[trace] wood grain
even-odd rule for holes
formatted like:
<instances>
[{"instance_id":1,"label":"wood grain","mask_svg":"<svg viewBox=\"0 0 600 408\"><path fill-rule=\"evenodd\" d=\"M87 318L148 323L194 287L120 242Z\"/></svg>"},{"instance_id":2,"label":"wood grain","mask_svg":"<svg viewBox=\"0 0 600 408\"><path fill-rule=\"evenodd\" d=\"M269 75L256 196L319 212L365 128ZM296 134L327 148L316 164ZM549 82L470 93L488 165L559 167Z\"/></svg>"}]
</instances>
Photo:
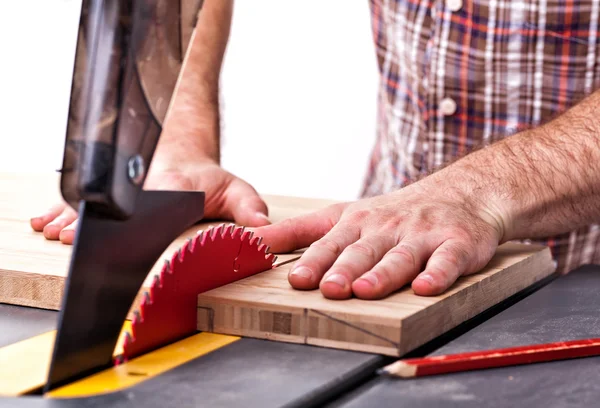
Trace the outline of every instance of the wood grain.
<instances>
[{"instance_id":1,"label":"wood grain","mask_svg":"<svg viewBox=\"0 0 600 408\"><path fill-rule=\"evenodd\" d=\"M0 189L3 193L0 203L0 303L37 307L54 310L59 309L72 248L57 241L47 241L41 233L34 232L29 225L31 217L40 214L49 207L61 201L59 186L59 176L55 174L28 174L0 173ZM334 201L275 196L263 196L268 205L271 220L275 221L312 211L332 203ZM196 234L198 230L222 223L222 221L204 223L189 229L170 245L150 272L142 290L132 308L136 308L141 299L142 291L149 287L155 273L159 273L165 259L170 259L172 254L182 246L187 238ZM299 254L278 254L278 263L297 258Z\"/></svg>"},{"instance_id":2,"label":"wood grain","mask_svg":"<svg viewBox=\"0 0 600 408\"><path fill-rule=\"evenodd\" d=\"M263 273L201 294L198 298L198 330L273 340L376 353L394 356L401 356L536 282L551 274L555 269L549 249L541 246L507 243L500 247L495 256L483 270L476 274L462 278L448 291L442 295L433 297L416 296L410 288L405 288L382 300L367 301L354 298L341 301L325 299L318 290L310 291L297 291L291 288L286 278L293 262Z\"/></svg>"}]
</instances>

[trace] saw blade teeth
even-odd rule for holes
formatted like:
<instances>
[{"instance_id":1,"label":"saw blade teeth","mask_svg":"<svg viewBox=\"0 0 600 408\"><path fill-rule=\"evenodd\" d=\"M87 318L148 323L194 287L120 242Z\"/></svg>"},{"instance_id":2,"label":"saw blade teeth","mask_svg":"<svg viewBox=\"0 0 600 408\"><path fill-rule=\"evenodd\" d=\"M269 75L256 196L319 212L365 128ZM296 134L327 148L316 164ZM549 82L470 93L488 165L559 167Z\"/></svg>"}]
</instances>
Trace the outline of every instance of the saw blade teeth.
<instances>
[{"instance_id":1,"label":"saw blade teeth","mask_svg":"<svg viewBox=\"0 0 600 408\"><path fill-rule=\"evenodd\" d=\"M259 252L268 253L269 246L268 246L265 244L262 244L258 245L258 250Z\"/></svg>"},{"instance_id":2,"label":"saw blade teeth","mask_svg":"<svg viewBox=\"0 0 600 408\"><path fill-rule=\"evenodd\" d=\"M228 237L232 237L235 226L234 224L228 224L225 228L222 235L223 238Z\"/></svg>"},{"instance_id":3,"label":"saw blade teeth","mask_svg":"<svg viewBox=\"0 0 600 408\"><path fill-rule=\"evenodd\" d=\"M180 257L180 248L172 253L170 260L170 269L169 271L171 274L174 267L178 262Z\"/></svg>"},{"instance_id":4,"label":"saw blade teeth","mask_svg":"<svg viewBox=\"0 0 600 408\"><path fill-rule=\"evenodd\" d=\"M197 245L202 245L203 242L206 236L206 235L205 231L201 230L202 231L199 231L195 238L193 240L193 245L192 250L194 250L195 249Z\"/></svg>"},{"instance_id":5,"label":"saw blade teeth","mask_svg":"<svg viewBox=\"0 0 600 408\"><path fill-rule=\"evenodd\" d=\"M241 238L242 242L244 240L251 240L255 232L246 230L242 235Z\"/></svg>"},{"instance_id":6,"label":"saw blade teeth","mask_svg":"<svg viewBox=\"0 0 600 408\"><path fill-rule=\"evenodd\" d=\"M207 239L208 240L214 241L216 236L218 235L217 227L210 227L206 232L206 238L203 243L204 244L205 244Z\"/></svg>"},{"instance_id":7,"label":"saw blade teeth","mask_svg":"<svg viewBox=\"0 0 600 408\"><path fill-rule=\"evenodd\" d=\"M149 295L148 291L144 291L143 294L142 300L140 303L140 308L142 308L146 306L149 306L152 302L150 294Z\"/></svg>"},{"instance_id":8,"label":"saw blade teeth","mask_svg":"<svg viewBox=\"0 0 600 408\"><path fill-rule=\"evenodd\" d=\"M126 362L125 357L121 355L114 357L114 366L119 366Z\"/></svg>"},{"instance_id":9,"label":"saw blade teeth","mask_svg":"<svg viewBox=\"0 0 600 408\"><path fill-rule=\"evenodd\" d=\"M156 291L160 290L161 285L161 281L160 276L156 275L155 275L152 282L150 289L151 295L149 295L153 298Z\"/></svg>"},{"instance_id":10,"label":"saw blade teeth","mask_svg":"<svg viewBox=\"0 0 600 408\"><path fill-rule=\"evenodd\" d=\"M123 346L126 347L132 343L133 341L133 339L131 334L129 331L125 331L124 333L124 337Z\"/></svg>"},{"instance_id":11,"label":"saw blade teeth","mask_svg":"<svg viewBox=\"0 0 600 408\"><path fill-rule=\"evenodd\" d=\"M246 229L242 226L238 226L233 230L232 234L232 238L234 239L238 239L242 235L245 230Z\"/></svg>"},{"instance_id":12,"label":"saw blade teeth","mask_svg":"<svg viewBox=\"0 0 600 408\"><path fill-rule=\"evenodd\" d=\"M259 246L262 240L262 237L256 236L255 236L251 238L249 242L249 245Z\"/></svg>"},{"instance_id":13,"label":"saw blade teeth","mask_svg":"<svg viewBox=\"0 0 600 408\"><path fill-rule=\"evenodd\" d=\"M181 258L181 253L185 253L188 252L188 246L190 245L190 241L189 238L188 238L179 249L180 255Z\"/></svg>"},{"instance_id":14,"label":"saw blade teeth","mask_svg":"<svg viewBox=\"0 0 600 408\"><path fill-rule=\"evenodd\" d=\"M213 230L210 235L212 241L216 241L214 240L218 237L222 237L224 226L225 225L223 222L221 225L220 223L217 227L213 228Z\"/></svg>"},{"instance_id":15,"label":"saw blade teeth","mask_svg":"<svg viewBox=\"0 0 600 408\"><path fill-rule=\"evenodd\" d=\"M219 229L218 238L222 238L221 239L225 238L228 232L227 230L228 228L228 224L227 226L224 222L223 224L220 224L218 228ZM217 238L217 236L214 237Z\"/></svg>"},{"instance_id":16,"label":"saw blade teeth","mask_svg":"<svg viewBox=\"0 0 600 408\"><path fill-rule=\"evenodd\" d=\"M142 316L140 311L139 310L135 310L133 313L132 325L134 326L142 323Z\"/></svg>"},{"instance_id":17,"label":"saw blade teeth","mask_svg":"<svg viewBox=\"0 0 600 408\"><path fill-rule=\"evenodd\" d=\"M271 262L271 264L273 264L277 261L278 257L273 254L268 254L265 259Z\"/></svg>"},{"instance_id":18,"label":"saw blade teeth","mask_svg":"<svg viewBox=\"0 0 600 408\"><path fill-rule=\"evenodd\" d=\"M201 239L199 242L201 246L207 245L206 244L207 242L211 240L211 236L213 232L213 228L208 228L210 229L205 230L204 234L203 234Z\"/></svg>"},{"instance_id":19,"label":"saw blade teeth","mask_svg":"<svg viewBox=\"0 0 600 408\"><path fill-rule=\"evenodd\" d=\"M165 259L164 262L163 266L161 270L161 274L164 273L170 273L171 269L171 262L169 259Z\"/></svg>"}]
</instances>

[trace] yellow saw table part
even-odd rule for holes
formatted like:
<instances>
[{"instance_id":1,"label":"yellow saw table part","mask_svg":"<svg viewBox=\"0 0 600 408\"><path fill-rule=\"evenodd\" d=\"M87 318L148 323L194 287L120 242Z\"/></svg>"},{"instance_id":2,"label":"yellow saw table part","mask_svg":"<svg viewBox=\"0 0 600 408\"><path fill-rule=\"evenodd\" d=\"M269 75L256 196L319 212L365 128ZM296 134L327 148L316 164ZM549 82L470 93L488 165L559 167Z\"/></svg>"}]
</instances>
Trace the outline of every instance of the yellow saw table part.
<instances>
[{"instance_id":1,"label":"yellow saw table part","mask_svg":"<svg viewBox=\"0 0 600 408\"><path fill-rule=\"evenodd\" d=\"M45 382L50 362L52 349L56 334L56 330L53 330L0 348L0 396L4 396L21 395L32 392L40 388ZM115 357L121 354L124 337L124 333L130 330L131 322L126 320L114 353Z\"/></svg>"}]
</instances>

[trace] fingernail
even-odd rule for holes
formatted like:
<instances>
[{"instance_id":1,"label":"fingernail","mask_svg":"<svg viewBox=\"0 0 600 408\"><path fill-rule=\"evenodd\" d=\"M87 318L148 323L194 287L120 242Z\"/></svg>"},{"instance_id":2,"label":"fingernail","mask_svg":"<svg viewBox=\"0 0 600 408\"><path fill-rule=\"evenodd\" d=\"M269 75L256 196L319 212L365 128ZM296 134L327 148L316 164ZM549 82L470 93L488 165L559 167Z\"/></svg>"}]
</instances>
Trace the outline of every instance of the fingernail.
<instances>
[{"instance_id":1,"label":"fingernail","mask_svg":"<svg viewBox=\"0 0 600 408\"><path fill-rule=\"evenodd\" d=\"M256 217L263 219L267 221L270 221L267 215L261 212L257 212L256 215Z\"/></svg>"},{"instance_id":2,"label":"fingernail","mask_svg":"<svg viewBox=\"0 0 600 408\"><path fill-rule=\"evenodd\" d=\"M378 283L378 279L374 272L369 274L367 274L359 278L369 282L372 286L376 286Z\"/></svg>"},{"instance_id":3,"label":"fingernail","mask_svg":"<svg viewBox=\"0 0 600 408\"><path fill-rule=\"evenodd\" d=\"M337 274L333 274L328 277L324 280L324 283L330 283L328 282L334 283L342 287L342 288L346 286L347 281L345 277L341 275Z\"/></svg>"},{"instance_id":4,"label":"fingernail","mask_svg":"<svg viewBox=\"0 0 600 408\"><path fill-rule=\"evenodd\" d=\"M311 280L313 275L311 271L306 267L300 266L292 271L291 274L292 275L299 277L305 278Z\"/></svg>"},{"instance_id":5,"label":"fingernail","mask_svg":"<svg viewBox=\"0 0 600 408\"><path fill-rule=\"evenodd\" d=\"M417 279L420 279L425 281L431 284L435 283L434 282L434 280L432 276L428 274L422 274L417 277Z\"/></svg>"}]
</instances>

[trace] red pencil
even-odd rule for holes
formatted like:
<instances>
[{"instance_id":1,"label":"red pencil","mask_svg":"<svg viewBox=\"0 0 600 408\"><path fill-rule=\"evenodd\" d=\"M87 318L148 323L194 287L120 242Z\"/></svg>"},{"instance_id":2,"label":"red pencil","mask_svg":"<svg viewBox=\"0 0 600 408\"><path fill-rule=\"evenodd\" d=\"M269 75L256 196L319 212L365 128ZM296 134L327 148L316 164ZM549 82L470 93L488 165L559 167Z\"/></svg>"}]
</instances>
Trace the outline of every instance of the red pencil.
<instances>
[{"instance_id":1,"label":"red pencil","mask_svg":"<svg viewBox=\"0 0 600 408\"><path fill-rule=\"evenodd\" d=\"M586 357L600 355L600 338L530 345L516 347L428 357L399 360L385 367L381 370L383 374L404 378L411 378L449 373L518 365Z\"/></svg>"}]
</instances>

